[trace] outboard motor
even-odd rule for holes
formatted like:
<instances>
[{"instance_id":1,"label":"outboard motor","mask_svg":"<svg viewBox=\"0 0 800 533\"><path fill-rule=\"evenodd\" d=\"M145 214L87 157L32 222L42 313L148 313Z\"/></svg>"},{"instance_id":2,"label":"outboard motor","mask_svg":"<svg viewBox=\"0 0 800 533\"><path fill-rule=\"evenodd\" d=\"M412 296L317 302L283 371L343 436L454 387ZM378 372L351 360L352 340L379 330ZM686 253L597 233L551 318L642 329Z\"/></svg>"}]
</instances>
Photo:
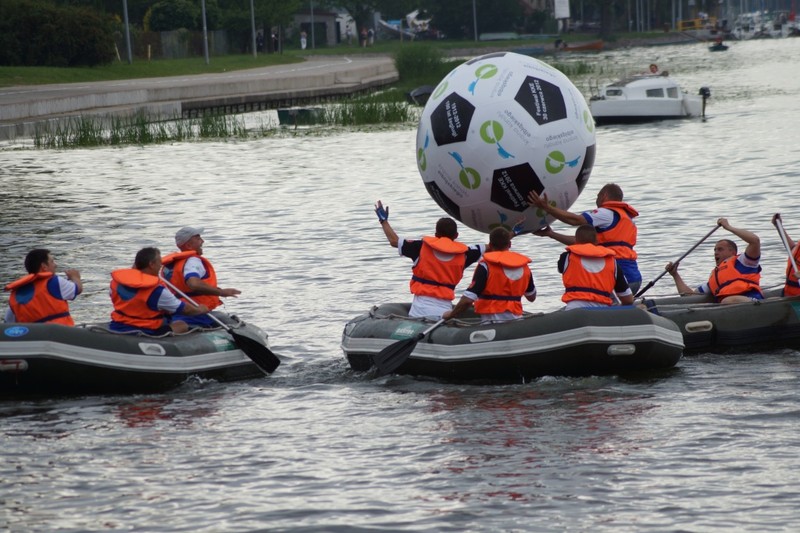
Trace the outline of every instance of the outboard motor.
<instances>
[{"instance_id":1,"label":"outboard motor","mask_svg":"<svg viewBox=\"0 0 800 533\"><path fill-rule=\"evenodd\" d=\"M706 103L707 99L711 97L711 92L708 87L704 86L705 87L701 87L698 94L702 97L702 117L705 117L705 113Z\"/></svg>"}]
</instances>

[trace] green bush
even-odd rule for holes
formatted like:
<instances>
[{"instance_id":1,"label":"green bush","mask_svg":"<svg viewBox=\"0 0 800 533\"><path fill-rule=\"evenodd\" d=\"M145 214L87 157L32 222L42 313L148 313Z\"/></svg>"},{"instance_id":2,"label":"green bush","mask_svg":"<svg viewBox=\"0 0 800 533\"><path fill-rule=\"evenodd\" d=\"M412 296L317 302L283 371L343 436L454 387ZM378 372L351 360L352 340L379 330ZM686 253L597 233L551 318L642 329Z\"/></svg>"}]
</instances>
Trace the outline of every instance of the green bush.
<instances>
[{"instance_id":1,"label":"green bush","mask_svg":"<svg viewBox=\"0 0 800 533\"><path fill-rule=\"evenodd\" d=\"M416 79L427 76L442 69L443 57L441 50L427 44L418 43L414 43L402 47L395 53L394 58L395 65L401 80Z\"/></svg>"},{"instance_id":2,"label":"green bush","mask_svg":"<svg viewBox=\"0 0 800 533\"><path fill-rule=\"evenodd\" d=\"M151 31L169 31L184 28L191 30L197 30L201 29L201 13L199 3L197 6L185 0L167 0L156 3L152 7L150 13L150 27Z\"/></svg>"},{"instance_id":3,"label":"green bush","mask_svg":"<svg viewBox=\"0 0 800 533\"><path fill-rule=\"evenodd\" d=\"M72 7L58 7L45 2L32 0L1 0L0 5L0 66L53 66L57 67L92 66L110 63L115 57L113 34L116 23L113 18L84 8Z\"/></svg>"}]
</instances>

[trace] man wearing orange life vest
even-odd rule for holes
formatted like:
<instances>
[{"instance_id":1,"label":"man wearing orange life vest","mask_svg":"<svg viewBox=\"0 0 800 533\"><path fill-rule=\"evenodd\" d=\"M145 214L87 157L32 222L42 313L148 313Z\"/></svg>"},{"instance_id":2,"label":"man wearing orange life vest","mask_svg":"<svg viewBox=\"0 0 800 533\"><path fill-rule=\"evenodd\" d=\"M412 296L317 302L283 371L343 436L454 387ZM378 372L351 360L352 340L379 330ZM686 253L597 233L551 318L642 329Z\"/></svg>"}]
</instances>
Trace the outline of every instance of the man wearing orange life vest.
<instances>
[{"instance_id":1,"label":"man wearing orange life vest","mask_svg":"<svg viewBox=\"0 0 800 533\"><path fill-rule=\"evenodd\" d=\"M536 299L536 290L533 277L528 265L531 261L527 256L510 251L512 235L506 228L499 227L492 230L488 249L476 268L471 283L453 309L443 314L442 318L447 319L456 317L472 306L477 314L481 316L482 322L515 320L524 314L520 298L524 295L531 302Z\"/></svg>"},{"instance_id":2,"label":"man wearing orange life vest","mask_svg":"<svg viewBox=\"0 0 800 533\"><path fill-rule=\"evenodd\" d=\"M566 303L565 310L592 307L606 307L614 304L612 293L616 294L618 300L624 305L632 305L635 298L615 260L615 252L606 247L597 246L597 233L593 226L587 224L578 227L575 233L575 244L569 245L558 261L558 270L562 275L565 291L562 301Z\"/></svg>"},{"instance_id":3,"label":"man wearing orange life vest","mask_svg":"<svg viewBox=\"0 0 800 533\"><path fill-rule=\"evenodd\" d=\"M794 259L794 266L791 258L787 259L786 276L785 284L781 296L800 296L800 280L795 269L795 265L800 265L800 242L796 243L786 234L787 243L792 255ZM776 213L772 219L773 225L777 225L776 223L780 218L780 214Z\"/></svg>"},{"instance_id":4,"label":"man wearing orange life vest","mask_svg":"<svg viewBox=\"0 0 800 533\"><path fill-rule=\"evenodd\" d=\"M10 292L9 305L4 318L4 322L52 323L73 326L74 322L70 314L68 302L75 299L82 291L82 284L79 271L75 269L64 270L66 278L56 275L57 264L49 249L34 249L27 254L24 262L27 275L5 286L5 290Z\"/></svg>"},{"instance_id":5,"label":"man wearing orange life vest","mask_svg":"<svg viewBox=\"0 0 800 533\"><path fill-rule=\"evenodd\" d=\"M485 250L485 245L480 244L469 246L455 241L458 235L456 222L450 218L442 218L437 221L434 237L427 236L417 240L400 238L388 222L389 208L378 201L375 207L375 211L388 242L392 247L396 247L400 255L407 257L413 261L410 289L414 296L409 313L409 317L441 317L443 313L452 309L452 301L455 296L455 288L463 276L465 268L479 260Z\"/></svg>"},{"instance_id":6,"label":"man wearing orange life vest","mask_svg":"<svg viewBox=\"0 0 800 533\"><path fill-rule=\"evenodd\" d=\"M197 303L206 306L210 311L222 304L221 297L235 297L242 293L239 289L218 287L215 269L208 259L203 256L203 247L204 241L201 235L205 228L183 227L175 234L175 241L180 251L164 257L162 261L165 268L164 276L181 291ZM174 319L184 321L190 325L204 327L217 327L216 323L207 314L197 315L183 315L179 314Z\"/></svg>"},{"instance_id":7,"label":"man wearing orange life vest","mask_svg":"<svg viewBox=\"0 0 800 533\"><path fill-rule=\"evenodd\" d=\"M189 316L208 313L208 308L204 305L197 306L181 301L162 285L158 277L162 265L160 251L156 248L149 247L141 249L136 255L133 268L116 270L111 273L110 297L114 306L109 329L120 332L140 331L152 335L162 335L170 332L181 333L187 332L189 328L186 322L174 318L177 313Z\"/></svg>"},{"instance_id":8,"label":"man wearing orange life vest","mask_svg":"<svg viewBox=\"0 0 800 533\"><path fill-rule=\"evenodd\" d=\"M530 204L561 221L573 226L588 224L597 229L597 244L609 248L615 252L618 266L622 271L633 294L639 289L642 279L638 266L635 248L638 233L634 218L638 217L638 212L631 206L623 201L623 191L618 185L610 183L603 186L598 193L596 199L597 209L576 214L559 208L549 203L546 195L539 195L534 190L530 192L527 199ZM548 236L567 246L575 243L574 236L545 231L534 232L540 236Z\"/></svg>"},{"instance_id":9,"label":"man wearing orange life vest","mask_svg":"<svg viewBox=\"0 0 800 533\"><path fill-rule=\"evenodd\" d=\"M744 254L738 254L736 242L724 238L715 244L714 255L716 266L712 271L708 282L694 289L690 288L682 279L678 271L679 264L668 263L664 269L673 277L678 290L682 295L691 294L712 294L718 303L726 304L747 302L763 299L760 287L760 240L757 235L747 230L732 227L726 218L721 218L716 222L723 228L744 240L747 244Z\"/></svg>"}]
</instances>

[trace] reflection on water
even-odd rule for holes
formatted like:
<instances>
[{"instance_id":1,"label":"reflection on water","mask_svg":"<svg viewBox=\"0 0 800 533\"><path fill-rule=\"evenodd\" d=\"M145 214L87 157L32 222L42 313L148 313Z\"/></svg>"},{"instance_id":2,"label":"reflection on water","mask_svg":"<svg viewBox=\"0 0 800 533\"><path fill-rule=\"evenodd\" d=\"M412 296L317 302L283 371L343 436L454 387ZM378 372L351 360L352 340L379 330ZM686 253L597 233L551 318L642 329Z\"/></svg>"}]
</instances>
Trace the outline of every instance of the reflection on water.
<instances>
[{"instance_id":1,"label":"reflection on water","mask_svg":"<svg viewBox=\"0 0 800 533\"><path fill-rule=\"evenodd\" d=\"M536 390L521 390L517 387L502 390L488 389L465 397L464 391L446 390L431 397L433 413L441 411L448 414L441 429L447 434L441 444L453 451L444 466L438 464L432 465L433 469L443 468L452 474L467 476L481 481L454 485L456 492L446 493L443 498L464 501L499 498L520 501L542 500L546 489L561 490L558 486L549 487L545 471L564 469L564 457L585 457L572 466L577 467L582 462L590 463L623 461L643 445L640 432L643 417L655 415L657 407L650 393L620 390L614 383L594 378L570 382L566 389L562 380L544 380Z\"/></svg>"},{"instance_id":2,"label":"reflection on water","mask_svg":"<svg viewBox=\"0 0 800 533\"><path fill-rule=\"evenodd\" d=\"M66 151L0 150L0 276L7 281L22 275L22 258L32 246L52 249L62 268L80 268L86 291L72 306L78 322L107 320L111 307L107 292L110 270L130 265L138 248L152 245L172 252L174 232L183 225L205 226L205 251L224 285L242 289L242 297L226 300L225 309L264 328L283 363L273 377L241 383L190 385L166 396L80 398L0 403L3 449L0 528L21 531L128 529L148 531L343 530L351 528L444 530L793 530L797 528L796 431L798 365L796 352L696 357L682 360L673 374L637 383L610 378L540 380L524 385L497 387L463 386L397 376L378 378L349 371L339 347L344 323L378 303L408 300L409 263L388 246L371 208L378 198L391 206L392 224L402 236L428 234L441 211L425 192L416 168L413 128L390 131ZM591 57L610 64L666 67L688 89L712 87L707 120L599 127L596 167L574 210L591 209L595 193L604 182L617 182L640 213L638 254L645 282L653 279L724 217L761 235L764 286L781 284L786 256L769 218L779 210L790 235L799 234L796 134L800 80L791 67L800 49L800 39L734 43L726 54L710 54L704 44L623 50ZM532 257L539 297L525 309L540 312L559 307L562 285L555 264L563 245L528 235L514 241L514 248ZM704 282L713 263L711 242L690 254L681 265L687 283ZM462 241L481 242L487 237L461 226ZM668 277L651 289L654 295L674 292Z\"/></svg>"}]
</instances>

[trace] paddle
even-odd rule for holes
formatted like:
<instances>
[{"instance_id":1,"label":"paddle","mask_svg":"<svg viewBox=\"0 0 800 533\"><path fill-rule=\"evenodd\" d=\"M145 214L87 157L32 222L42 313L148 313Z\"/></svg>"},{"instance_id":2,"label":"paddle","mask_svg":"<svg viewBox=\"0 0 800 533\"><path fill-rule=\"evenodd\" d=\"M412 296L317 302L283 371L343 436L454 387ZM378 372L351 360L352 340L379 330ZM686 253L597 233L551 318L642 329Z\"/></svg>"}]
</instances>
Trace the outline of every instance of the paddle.
<instances>
[{"instance_id":1,"label":"paddle","mask_svg":"<svg viewBox=\"0 0 800 533\"><path fill-rule=\"evenodd\" d=\"M259 340L248 336L235 330L221 321L211 313L206 314L232 336L234 344L243 352L262 370L267 374L271 374L280 364L280 359ZM159 278L170 288L193 305L197 306L197 303L170 282L164 278L162 272L159 270Z\"/></svg>"},{"instance_id":2,"label":"paddle","mask_svg":"<svg viewBox=\"0 0 800 533\"><path fill-rule=\"evenodd\" d=\"M790 246L788 241L788 237L782 225L782 223L779 212L778 214L777 212L773 218L773 224L775 225L780 237L787 252L796 276L800 278L800 271L796 262Z\"/></svg>"},{"instance_id":3,"label":"paddle","mask_svg":"<svg viewBox=\"0 0 800 533\"><path fill-rule=\"evenodd\" d=\"M382 376L391 373L403 364L408 358L420 340L433 330L445 322L445 319L441 319L430 327L415 336L390 345L383 349L373 357L373 362L378 370L377 375Z\"/></svg>"},{"instance_id":4,"label":"paddle","mask_svg":"<svg viewBox=\"0 0 800 533\"><path fill-rule=\"evenodd\" d=\"M677 264L685 258L694 250L714 233L714 232L718 230L721 226L718 224L710 231L696 243L685 253L679 258L673 262L673 266ZM662 273L653 280L649 282L646 286L641 289L636 293L635 297L639 297L652 287L655 283L665 275L668 271L665 269Z\"/></svg>"}]
</instances>

